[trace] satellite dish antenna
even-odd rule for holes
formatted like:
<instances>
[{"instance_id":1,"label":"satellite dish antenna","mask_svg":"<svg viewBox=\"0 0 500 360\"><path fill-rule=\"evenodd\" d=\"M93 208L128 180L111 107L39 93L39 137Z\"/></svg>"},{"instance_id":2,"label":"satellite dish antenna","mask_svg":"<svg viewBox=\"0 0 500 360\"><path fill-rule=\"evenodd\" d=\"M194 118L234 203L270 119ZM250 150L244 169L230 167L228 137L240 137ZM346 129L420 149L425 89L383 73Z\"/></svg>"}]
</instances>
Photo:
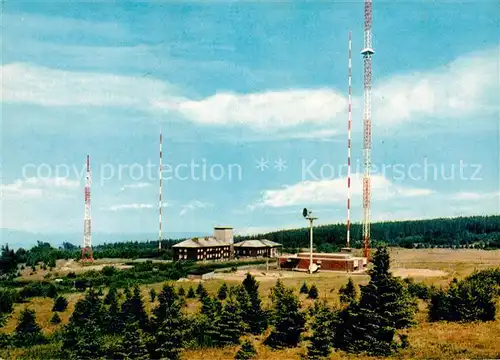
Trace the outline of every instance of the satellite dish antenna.
<instances>
[{"instance_id":1,"label":"satellite dish antenna","mask_svg":"<svg viewBox=\"0 0 500 360\"><path fill-rule=\"evenodd\" d=\"M308 213L308 212L307 208L304 208L302 213L303 215L303 217L307 217Z\"/></svg>"}]
</instances>

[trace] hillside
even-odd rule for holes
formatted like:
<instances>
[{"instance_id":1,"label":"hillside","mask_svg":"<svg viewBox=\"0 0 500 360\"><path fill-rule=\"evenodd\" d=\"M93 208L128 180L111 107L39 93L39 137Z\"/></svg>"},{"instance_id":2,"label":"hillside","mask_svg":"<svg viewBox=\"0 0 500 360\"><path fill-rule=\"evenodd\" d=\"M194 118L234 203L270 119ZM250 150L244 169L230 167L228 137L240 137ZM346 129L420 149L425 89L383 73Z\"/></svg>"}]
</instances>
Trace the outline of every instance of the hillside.
<instances>
[{"instance_id":1,"label":"hillside","mask_svg":"<svg viewBox=\"0 0 500 360\"><path fill-rule=\"evenodd\" d=\"M500 248L500 216L481 216L405 221L383 222L373 223L371 229L372 243L384 242L391 246L414 247L457 247ZM346 245L346 224L333 224L314 227L314 238L315 246L321 251L333 251ZM238 241L252 238L267 239L281 243L286 248L290 249L308 246L308 228L299 228L301 229L282 230L261 234L238 237ZM351 227L352 245L359 246L361 237L361 224L353 223Z\"/></svg>"}]
</instances>

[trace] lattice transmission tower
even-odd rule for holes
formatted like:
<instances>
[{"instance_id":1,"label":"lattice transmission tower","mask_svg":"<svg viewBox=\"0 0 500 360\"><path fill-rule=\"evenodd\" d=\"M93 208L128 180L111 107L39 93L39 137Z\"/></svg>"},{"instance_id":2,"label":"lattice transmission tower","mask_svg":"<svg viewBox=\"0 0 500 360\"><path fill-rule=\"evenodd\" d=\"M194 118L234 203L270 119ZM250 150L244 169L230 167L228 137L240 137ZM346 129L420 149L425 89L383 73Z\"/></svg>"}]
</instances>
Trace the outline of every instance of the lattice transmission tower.
<instances>
[{"instance_id":1,"label":"lattice transmission tower","mask_svg":"<svg viewBox=\"0 0 500 360\"><path fill-rule=\"evenodd\" d=\"M364 144L364 164L363 187L363 229L362 233L363 239L363 249L364 257L370 259L370 215L371 183L370 172L371 174L371 138L372 134L371 103L372 71L372 57L374 53L372 46L372 0L365 0L364 5L364 47L361 53L363 57L364 67L364 118L363 122Z\"/></svg>"}]
</instances>

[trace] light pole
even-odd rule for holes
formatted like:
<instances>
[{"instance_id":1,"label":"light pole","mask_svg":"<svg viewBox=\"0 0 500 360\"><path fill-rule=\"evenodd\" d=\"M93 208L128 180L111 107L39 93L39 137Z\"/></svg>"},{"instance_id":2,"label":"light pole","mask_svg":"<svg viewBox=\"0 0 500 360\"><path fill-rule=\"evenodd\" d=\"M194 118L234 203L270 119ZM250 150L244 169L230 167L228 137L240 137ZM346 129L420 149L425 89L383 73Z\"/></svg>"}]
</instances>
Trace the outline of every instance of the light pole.
<instances>
[{"instance_id":1,"label":"light pole","mask_svg":"<svg viewBox=\"0 0 500 360\"><path fill-rule=\"evenodd\" d=\"M313 272L313 221L317 219L318 218L311 215L313 212L305 208L303 210L303 215L305 219L309 220L310 228L310 244L309 265L309 273L312 274Z\"/></svg>"}]
</instances>

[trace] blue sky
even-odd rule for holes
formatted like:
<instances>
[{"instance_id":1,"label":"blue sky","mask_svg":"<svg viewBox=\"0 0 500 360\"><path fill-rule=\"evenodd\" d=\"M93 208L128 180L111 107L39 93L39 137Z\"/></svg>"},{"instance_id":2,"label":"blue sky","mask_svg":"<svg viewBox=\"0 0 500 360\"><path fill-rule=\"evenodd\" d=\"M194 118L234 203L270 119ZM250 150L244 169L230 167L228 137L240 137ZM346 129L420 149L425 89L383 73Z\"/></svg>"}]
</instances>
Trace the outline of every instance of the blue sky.
<instances>
[{"instance_id":1,"label":"blue sky","mask_svg":"<svg viewBox=\"0 0 500 360\"><path fill-rule=\"evenodd\" d=\"M8 1L3 4L2 29L2 228L45 233L82 231L84 177L80 174L87 153L91 154L93 174L93 231L116 233L155 233L158 225L158 137L160 124L164 135L164 162L172 172L164 172L165 226L167 232L211 232L212 225L232 225L239 234L305 225L300 209L310 207L324 223L346 221L347 43L349 29L353 35L353 158L352 221L361 221L361 188L356 173L362 172L362 77L363 2L151 2L89 3ZM394 220L499 213L499 30L497 2L385 2L373 1L373 139L372 220ZM200 165L191 172L192 163Z\"/></svg>"}]
</instances>

